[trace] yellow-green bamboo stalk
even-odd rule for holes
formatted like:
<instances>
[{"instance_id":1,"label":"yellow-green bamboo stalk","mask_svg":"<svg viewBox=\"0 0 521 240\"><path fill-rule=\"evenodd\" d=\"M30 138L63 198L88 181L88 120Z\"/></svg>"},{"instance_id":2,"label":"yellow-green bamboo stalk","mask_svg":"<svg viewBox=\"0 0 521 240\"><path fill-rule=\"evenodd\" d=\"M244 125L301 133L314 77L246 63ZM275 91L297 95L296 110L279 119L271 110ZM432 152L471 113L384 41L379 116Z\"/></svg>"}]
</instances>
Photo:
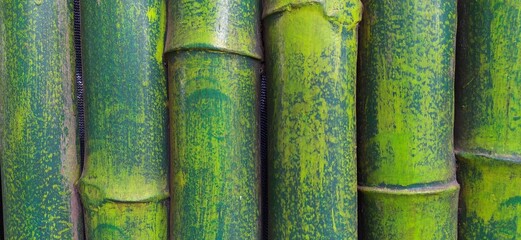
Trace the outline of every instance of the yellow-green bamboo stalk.
<instances>
[{"instance_id":1,"label":"yellow-green bamboo stalk","mask_svg":"<svg viewBox=\"0 0 521 240\"><path fill-rule=\"evenodd\" d=\"M75 106L73 28L73 1L11 0L0 0L0 157L2 174L3 218L6 239L82 239L82 217L79 198L73 185L80 175L80 166L77 148Z\"/></svg>"},{"instance_id":2,"label":"yellow-green bamboo stalk","mask_svg":"<svg viewBox=\"0 0 521 240\"><path fill-rule=\"evenodd\" d=\"M145 0L99 1L90 0L81 2L83 71L85 83L85 118L86 130L85 169L80 182L82 198L85 210L86 236L91 239L167 239L167 201L168 194L167 181L168 163L167 140L167 108L166 81L162 59L166 20L166 6L164 0Z\"/></svg>"},{"instance_id":3,"label":"yellow-green bamboo stalk","mask_svg":"<svg viewBox=\"0 0 521 240\"><path fill-rule=\"evenodd\" d=\"M269 239L357 239L357 205L355 89L357 49L357 27L360 20L362 7L359 0L265 0L263 17L268 89L268 229Z\"/></svg>"},{"instance_id":4,"label":"yellow-green bamboo stalk","mask_svg":"<svg viewBox=\"0 0 521 240\"><path fill-rule=\"evenodd\" d=\"M171 139L172 173L171 228L170 232L172 239L260 239L260 228L259 125L258 92L260 76L260 62L262 55L260 36L260 0L179 0L169 2L168 30L166 47L168 62Z\"/></svg>"},{"instance_id":5,"label":"yellow-green bamboo stalk","mask_svg":"<svg viewBox=\"0 0 521 240\"><path fill-rule=\"evenodd\" d=\"M462 187L461 193L459 239L521 239L521 67L521 1L503 0L461 0L460 5L457 60L456 123L455 145L458 162L458 177Z\"/></svg>"},{"instance_id":6,"label":"yellow-green bamboo stalk","mask_svg":"<svg viewBox=\"0 0 521 240\"><path fill-rule=\"evenodd\" d=\"M455 164L453 152L454 74L456 27L456 0L405 0L397 1L375 0L364 0L364 12L360 32L358 94L358 139L360 207L360 239L457 239L457 221L458 185L455 180Z\"/></svg>"}]
</instances>

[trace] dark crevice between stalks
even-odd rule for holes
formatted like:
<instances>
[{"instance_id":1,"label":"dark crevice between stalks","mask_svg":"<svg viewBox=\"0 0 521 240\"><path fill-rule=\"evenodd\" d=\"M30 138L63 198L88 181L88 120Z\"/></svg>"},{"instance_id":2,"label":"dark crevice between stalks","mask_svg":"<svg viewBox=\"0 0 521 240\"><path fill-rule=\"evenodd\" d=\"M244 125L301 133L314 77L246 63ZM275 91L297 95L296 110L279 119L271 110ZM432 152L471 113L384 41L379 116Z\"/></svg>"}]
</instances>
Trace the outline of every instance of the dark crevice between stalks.
<instances>
[{"instance_id":1,"label":"dark crevice between stalks","mask_svg":"<svg viewBox=\"0 0 521 240\"><path fill-rule=\"evenodd\" d=\"M79 152L80 168L82 171L84 162L85 144L85 133L84 110L84 87L82 75L82 62L81 39L81 33L80 29L81 25L80 12L80 0L74 0L73 9L73 15L74 46L76 59L75 60L75 73L76 95L77 121L77 130L79 145ZM86 239L84 228L84 225L78 229L79 233L80 239Z\"/></svg>"},{"instance_id":2,"label":"dark crevice between stalks","mask_svg":"<svg viewBox=\"0 0 521 240\"><path fill-rule=\"evenodd\" d=\"M173 130L170 125L171 121L170 108L171 108L170 101L170 82L169 78L168 65L169 53L165 53L163 48L162 61L165 80L166 92L167 99L166 97L167 108L166 112L167 120L167 139L166 137L167 145L167 155L168 163L167 165L168 169L167 174L167 180L168 198L166 199L167 211L167 238L170 239L171 231L172 230L171 225L172 223L170 218L171 198L173 191L172 189L171 178L173 172L172 169L172 147L171 142L172 144L171 137L174 135ZM166 39L166 30L163 38L165 42Z\"/></svg>"},{"instance_id":3,"label":"dark crevice between stalks","mask_svg":"<svg viewBox=\"0 0 521 240\"><path fill-rule=\"evenodd\" d=\"M268 188L267 179L268 181L267 172L268 141L268 137L267 106L267 79L265 71L264 72L264 65L261 69L260 94L259 98L260 104L259 103L260 113L260 148L261 180L261 223L262 239L268 239Z\"/></svg>"},{"instance_id":4,"label":"dark crevice between stalks","mask_svg":"<svg viewBox=\"0 0 521 240\"><path fill-rule=\"evenodd\" d=\"M80 157L81 165L83 165L84 159L84 142L85 138L84 109L84 90L82 74L82 55L81 51L80 18L80 6L79 0L74 0L74 45L76 58L75 63L75 70L77 110L77 119L79 139L80 153Z\"/></svg>"}]
</instances>

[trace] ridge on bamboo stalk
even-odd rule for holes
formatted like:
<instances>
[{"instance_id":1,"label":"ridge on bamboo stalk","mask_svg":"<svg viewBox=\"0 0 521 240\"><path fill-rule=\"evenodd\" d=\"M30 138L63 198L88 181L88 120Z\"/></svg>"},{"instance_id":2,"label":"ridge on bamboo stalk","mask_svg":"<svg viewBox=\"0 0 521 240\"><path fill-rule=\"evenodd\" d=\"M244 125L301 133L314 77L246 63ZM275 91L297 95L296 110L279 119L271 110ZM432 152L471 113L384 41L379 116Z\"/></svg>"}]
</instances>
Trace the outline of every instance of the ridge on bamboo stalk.
<instances>
[{"instance_id":1,"label":"ridge on bamboo stalk","mask_svg":"<svg viewBox=\"0 0 521 240\"><path fill-rule=\"evenodd\" d=\"M166 4L164 0L124 0L122 1L81 1L83 68L85 83L85 122L86 126L85 155L85 169L79 184L85 210L86 236L90 239L167 239L168 162L167 129L167 107L166 80L162 58L166 21Z\"/></svg>"},{"instance_id":2,"label":"ridge on bamboo stalk","mask_svg":"<svg viewBox=\"0 0 521 240\"><path fill-rule=\"evenodd\" d=\"M80 203L74 185L80 174L80 167L77 144L75 109L73 28L73 1L26 1L0 0L0 156L2 176L4 238L9 239L82 239L82 217Z\"/></svg>"},{"instance_id":3,"label":"ridge on bamboo stalk","mask_svg":"<svg viewBox=\"0 0 521 240\"><path fill-rule=\"evenodd\" d=\"M260 38L260 2L256 0L180 0L169 2L169 9L166 49L168 65L171 136L171 187L172 191L171 208L171 237L175 239L260 239L259 115L258 98L262 52Z\"/></svg>"},{"instance_id":4,"label":"ridge on bamboo stalk","mask_svg":"<svg viewBox=\"0 0 521 240\"><path fill-rule=\"evenodd\" d=\"M453 90L456 26L456 0L410 0L389 2L382 0L365 0L363 19L360 30L359 69L357 92L359 177L360 203L360 239L457 239L457 221L458 185L455 178L455 163L453 153Z\"/></svg>"},{"instance_id":5,"label":"ridge on bamboo stalk","mask_svg":"<svg viewBox=\"0 0 521 240\"><path fill-rule=\"evenodd\" d=\"M357 0L340 1L336 0L265 0L263 16L268 88L268 233L270 239L357 239L356 142L355 109L355 90L357 47L357 27L361 17L362 3Z\"/></svg>"},{"instance_id":6,"label":"ridge on bamboo stalk","mask_svg":"<svg viewBox=\"0 0 521 240\"><path fill-rule=\"evenodd\" d=\"M521 192L519 188L521 184L521 43L521 1L487 0L464 0L459 2L460 6L459 15L456 106L456 132L455 137L456 155L458 162L458 178L461 184L459 239L521 239Z\"/></svg>"}]
</instances>

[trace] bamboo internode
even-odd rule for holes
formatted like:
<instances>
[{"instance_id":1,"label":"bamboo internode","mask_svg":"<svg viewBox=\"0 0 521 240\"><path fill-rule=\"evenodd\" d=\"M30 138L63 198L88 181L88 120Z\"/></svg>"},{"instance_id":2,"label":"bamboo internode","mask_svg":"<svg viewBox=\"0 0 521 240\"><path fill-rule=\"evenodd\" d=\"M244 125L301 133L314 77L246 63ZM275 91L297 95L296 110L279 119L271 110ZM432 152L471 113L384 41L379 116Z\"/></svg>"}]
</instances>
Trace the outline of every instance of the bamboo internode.
<instances>
[{"instance_id":1,"label":"bamboo internode","mask_svg":"<svg viewBox=\"0 0 521 240\"><path fill-rule=\"evenodd\" d=\"M356 145L355 108L355 92L357 41L357 26L361 16L361 4L358 0L340 1L331 0L323 1L297 0L265 0L263 17L268 89L268 239L356 239L357 235Z\"/></svg>"},{"instance_id":2,"label":"bamboo internode","mask_svg":"<svg viewBox=\"0 0 521 240\"><path fill-rule=\"evenodd\" d=\"M86 123L85 169L79 184L85 213L87 239L166 239L168 219L167 208L168 189L167 184L168 167L167 122L167 97L166 80L162 57L166 20L166 2L161 0L150 1L146 0L94 1L81 1L83 67L85 83Z\"/></svg>"},{"instance_id":3,"label":"bamboo internode","mask_svg":"<svg viewBox=\"0 0 521 240\"><path fill-rule=\"evenodd\" d=\"M171 183L172 187L171 212L171 227L170 234L173 239L259 239L261 226L260 212L259 141L259 122L258 93L262 52L260 38L260 2L256 0L181 0L169 2L168 29L166 47L166 55L168 63L171 139Z\"/></svg>"},{"instance_id":4,"label":"bamboo internode","mask_svg":"<svg viewBox=\"0 0 521 240\"><path fill-rule=\"evenodd\" d=\"M521 0L0 0L0 159L2 211L0 239L159 239L238 239L361 239L365 240L438 239L521 239L521 34Z\"/></svg>"},{"instance_id":5,"label":"bamboo internode","mask_svg":"<svg viewBox=\"0 0 521 240\"><path fill-rule=\"evenodd\" d=\"M456 29L456 0L409 0L390 3L382 0L365 0L364 13L360 31L358 94L358 162L360 193L360 235L362 239L457 239L457 223L458 185L455 180L455 163L453 153L453 93Z\"/></svg>"},{"instance_id":6,"label":"bamboo internode","mask_svg":"<svg viewBox=\"0 0 521 240\"><path fill-rule=\"evenodd\" d=\"M458 162L458 178L462 186L460 206L461 210L459 234L460 239L517 239L521 238L521 178L521 1L487 0L462 0L460 4L457 52L456 126L455 145Z\"/></svg>"},{"instance_id":7,"label":"bamboo internode","mask_svg":"<svg viewBox=\"0 0 521 240\"><path fill-rule=\"evenodd\" d=\"M2 175L4 238L9 239L82 239L83 229L80 201L73 184L79 179L80 171L77 143L75 109L73 26L73 1L26 1L0 0L0 155Z\"/></svg>"}]
</instances>

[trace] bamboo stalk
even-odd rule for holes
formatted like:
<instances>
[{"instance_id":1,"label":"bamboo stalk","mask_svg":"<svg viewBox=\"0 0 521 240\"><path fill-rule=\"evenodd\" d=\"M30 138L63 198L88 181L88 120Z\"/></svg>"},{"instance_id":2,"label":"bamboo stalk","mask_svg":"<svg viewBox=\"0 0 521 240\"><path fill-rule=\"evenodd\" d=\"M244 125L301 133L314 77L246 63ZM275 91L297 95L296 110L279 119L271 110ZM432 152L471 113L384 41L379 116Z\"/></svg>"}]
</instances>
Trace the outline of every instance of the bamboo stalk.
<instances>
[{"instance_id":1,"label":"bamboo stalk","mask_svg":"<svg viewBox=\"0 0 521 240\"><path fill-rule=\"evenodd\" d=\"M167 107L166 81L162 58L166 19L166 5L164 0L141 0L105 1L81 1L83 70L85 83L85 119L86 129L85 170L80 181L80 188L85 209L86 235L88 239L167 239L167 207L168 189L167 185L168 161L167 128Z\"/></svg>"},{"instance_id":2,"label":"bamboo stalk","mask_svg":"<svg viewBox=\"0 0 521 240\"><path fill-rule=\"evenodd\" d=\"M169 2L169 10L166 55L168 59L169 93L170 108L172 172L171 229L170 233L173 239L260 239L260 199L258 93L260 74L260 61L262 57L260 38L260 4L258 0L180 0Z\"/></svg>"},{"instance_id":3,"label":"bamboo stalk","mask_svg":"<svg viewBox=\"0 0 521 240\"><path fill-rule=\"evenodd\" d=\"M360 31L358 94L358 137L360 208L360 225L361 239L457 239L457 217L458 185L455 180L455 166L453 152L453 90L456 25L456 0L410 0L389 2L382 0L365 0L363 20Z\"/></svg>"},{"instance_id":4,"label":"bamboo stalk","mask_svg":"<svg viewBox=\"0 0 521 240\"><path fill-rule=\"evenodd\" d=\"M82 239L82 221L79 199L73 184L80 176L80 166L77 149L75 107L73 28L73 1L22 1L0 0L0 156L2 176L4 235L6 239Z\"/></svg>"},{"instance_id":5,"label":"bamboo stalk","mask_svg":"<svg viewBox=\"0 0 521 240\"><path fill-rule=\"evenodd\" d=\"M519 189L521 182L521 91L521 2L515 1L485 0L462 0L460 6L458 40L456 122L456 154L458 161L458 177L461 184L460 218L459 239L521 239L521 193Z\"/></svg>"},{"instance_id":6,"label":"bamboo stalk","mask_svg":"<svg viewBox=\"0 0 521 240\"><path fill-rule=\"evenodd\" d=\"M264 4L263 20L268 86L268 184L268 233L270 239L357 239L356 141L355 114L355 91L357 44L357 28L361 15L361 3L357 0L342 1L330 0L324 1L302 0L266 0Z\"/></svg>"}]
</instances>

